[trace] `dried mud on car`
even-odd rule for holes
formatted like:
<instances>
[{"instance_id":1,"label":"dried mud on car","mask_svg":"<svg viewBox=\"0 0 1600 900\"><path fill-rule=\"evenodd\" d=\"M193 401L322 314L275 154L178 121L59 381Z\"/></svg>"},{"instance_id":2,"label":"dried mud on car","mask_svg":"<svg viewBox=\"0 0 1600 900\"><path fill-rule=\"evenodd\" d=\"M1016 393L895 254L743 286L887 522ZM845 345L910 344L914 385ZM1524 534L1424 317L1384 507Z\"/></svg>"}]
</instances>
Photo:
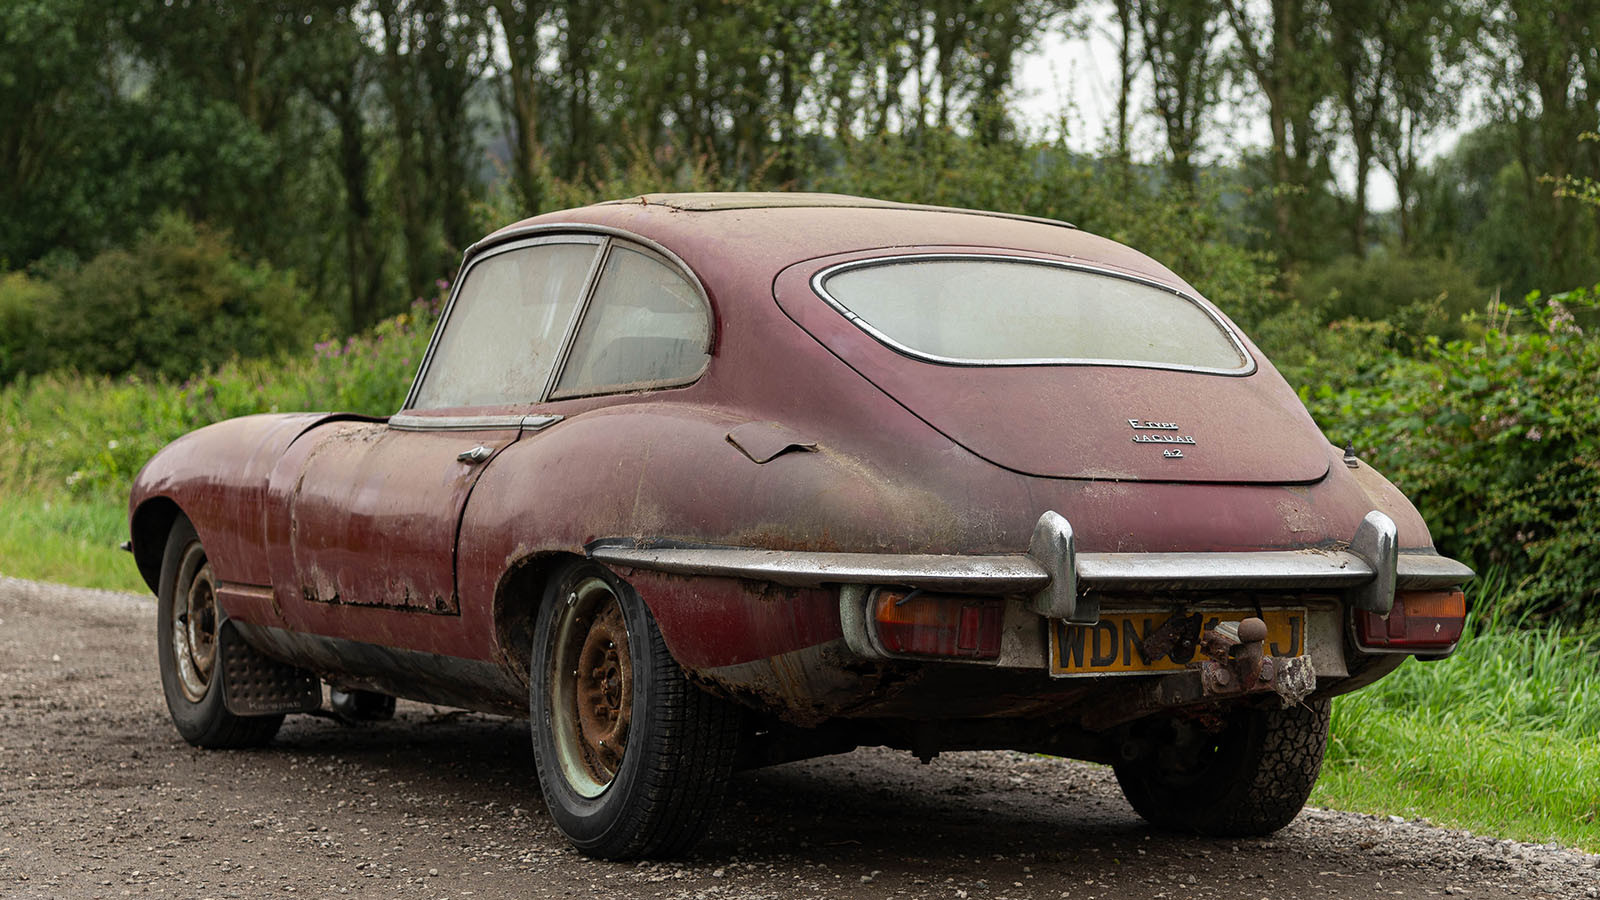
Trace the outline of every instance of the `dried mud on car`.
<instances>
[{"instance_id":1,"label":"dried mud on car","mask_svg":"<svg viewBox=\"0 0 1600 900\"><path fill-rule=\"evenodd\" d=\"M728 806L696 853L682 861L620 864L586 860L570 848L548 818L531 771L525 722L404 703L395 721L358 728L300 716L266 750L220 754L190 748L175 732L154 690L153 602L146 598L0 579L0 898L339 896L457 898L607 896L623 898L1062 898L1442 896L1592 898L1600 895L1600 857L1352 814L1311 809L1270 840L1218 841L1168 836L1147 828L1127 806L1105 768L1014 753L949 753L922 767L907 754L868 750L737 776Z\"/></svg>"}]
</instances>

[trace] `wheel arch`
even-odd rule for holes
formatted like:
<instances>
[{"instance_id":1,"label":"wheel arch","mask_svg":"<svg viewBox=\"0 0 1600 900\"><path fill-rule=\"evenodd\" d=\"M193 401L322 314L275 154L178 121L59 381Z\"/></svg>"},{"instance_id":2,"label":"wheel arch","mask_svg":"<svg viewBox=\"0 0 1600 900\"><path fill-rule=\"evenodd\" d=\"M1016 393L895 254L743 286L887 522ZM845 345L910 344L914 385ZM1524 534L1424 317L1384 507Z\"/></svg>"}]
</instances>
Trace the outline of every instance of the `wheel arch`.
<instances>
[{"instance_id":1,"label":"wheel arch","mask_svg":"<svg viewBox=\"0 0 1600 900\"><path fill-rule=\"evenodd\" d=\"M133 554L139 573L152 592L158 591L164 552L173 525L179 516L184 514L176 501L166 496L156 496L145 500L134 510L130 518L130 535Z\"/></svg>"},{"instance_id":2,"label":"wheel arch","mask_svg":"<svg viewBox=\"0 0 1600 900\"><path fill-rule=\"evenodd\" d=\"M545 551L524 556L512 564L500 578L495 590L493 604L493 622L497 653L505 667L524 683L528 682L534 621L552 575L566 565L586 559L583 555L566 551Z\"/></svg>"}]
</instances>

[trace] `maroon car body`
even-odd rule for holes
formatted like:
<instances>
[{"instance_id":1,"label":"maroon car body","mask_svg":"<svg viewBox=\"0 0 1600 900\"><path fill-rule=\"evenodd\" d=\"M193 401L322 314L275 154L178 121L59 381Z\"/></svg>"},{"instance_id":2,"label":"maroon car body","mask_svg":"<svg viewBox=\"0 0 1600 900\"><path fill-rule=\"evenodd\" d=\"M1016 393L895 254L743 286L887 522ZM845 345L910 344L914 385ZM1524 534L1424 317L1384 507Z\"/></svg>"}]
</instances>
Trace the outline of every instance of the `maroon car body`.
<instances>
[{"instance_id":1,"label":"maroon car body","mask_svg":"<svg viewBox=\"0 0 1600 900\"><path fill-rule=\"evenodd\" d=\"M1262 353L1184 280L1138 252L1057 222L819 195L655 195L540 216L499 231L473 247L406 407L388 420L330 413L255 416L211 425L173 442L141 471L131 499L132 549L146 581L164 597L163 650L183 704L215 703L233 725L313 708L324 680L346 696L389 695L527 716L544 726L580 745L581 790L560 810L560 761L539 766L553 814L580 847L604 857L670 852L687 845L708 811L659 827L634 808L594 811L626 792L619 762L652 736L641 719L643 671L642 629L659 633L677 678L717 710L722 758L681 803L708 810L731 764L761 764L878 742L930 755L947 748L1018 747L1113 762L1137 809L1159 824L1224 834L1271 830L1293 817L1311 783L1302 772L1289 788L1209 768L1218 750L1270 769L1245 732L1290 728L1321 751L1328 696L1374 681L1407 655L1445 655L1459 634L1463 566L1437 555L1417 510L1377 472L1330 444ZM914 262L976 266L1020 266L1044 279L1068 272L1160 293L1222 336L1239 360L1225 369L1113 359L950 360L903 345L830 294L835 272L897 275ZM544 683L545 654L590 653L603 611L640 599L650 624L624 608L623 650L593 682ZM614 758L580 707L587 689L609 694ZM577 582L599 586L601 611L575 621L543 608L578 598ZM226 745L258 740L210 721L179 727L197 744ZM1272 814L1179 814L1178 804L1235 808L1280 793ZM472 319L533 279L546 293L503 315ZM186 569L178 536L197 549Z\"/></svg>"}]
</instances>

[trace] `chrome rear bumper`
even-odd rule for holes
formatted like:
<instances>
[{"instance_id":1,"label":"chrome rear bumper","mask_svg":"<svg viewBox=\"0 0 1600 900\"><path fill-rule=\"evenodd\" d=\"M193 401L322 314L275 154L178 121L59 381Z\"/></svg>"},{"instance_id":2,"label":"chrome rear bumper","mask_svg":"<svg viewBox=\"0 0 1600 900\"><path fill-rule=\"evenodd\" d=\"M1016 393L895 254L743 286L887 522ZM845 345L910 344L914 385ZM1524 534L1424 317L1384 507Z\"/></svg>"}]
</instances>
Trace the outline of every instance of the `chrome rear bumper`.
<instances>
[{"instance_id":1,"label":"chrome rear bumper","mask_svg":"<svg viewBox=\"0 0 1600 900\"><path fill-rule=\"evenodd\" d=\"M1092 625L1099 617L1097 592L1252 589L1265 590L1333 589L1345 591L1356 608L1387 614L1396 591L1444 588L1466 583L1475 573L1462 563L1439 555L1398 552L1394 523L1380 511L1369 512L1348 543L1333 548L1278 551L1133 553L1077 552L1070 523L1056 512L1046 512L1039 518L1027 554L975 555L892 554L790 551L713 547L642 547L633 542L597 542L588 548L589 557L607 564L679 574L737 578L801 587L832 585L897 585L934 591L994 595L1029 594L1031 608L1041 616Z\"/></svg>"}]
</instances>

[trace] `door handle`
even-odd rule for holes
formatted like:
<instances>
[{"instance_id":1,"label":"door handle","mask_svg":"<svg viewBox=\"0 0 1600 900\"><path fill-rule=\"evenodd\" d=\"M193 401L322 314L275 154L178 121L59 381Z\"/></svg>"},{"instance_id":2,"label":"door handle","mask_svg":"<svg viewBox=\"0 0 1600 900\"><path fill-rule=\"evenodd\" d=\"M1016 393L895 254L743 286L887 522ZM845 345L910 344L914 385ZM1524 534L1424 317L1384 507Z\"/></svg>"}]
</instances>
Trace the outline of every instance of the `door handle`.
<instances>
[{"instance_id":1,"label":"door handle","mask_svg":"<svg viewBox=\"0 0 1600 900\"><path fill-rule=\"evenodd\" d=\"M457 457L458 461L474 464L480 463L488 459L494 452L487 447L482 445L478 445L468 450L459 453Z\"/></svg>"}]
</instances>

